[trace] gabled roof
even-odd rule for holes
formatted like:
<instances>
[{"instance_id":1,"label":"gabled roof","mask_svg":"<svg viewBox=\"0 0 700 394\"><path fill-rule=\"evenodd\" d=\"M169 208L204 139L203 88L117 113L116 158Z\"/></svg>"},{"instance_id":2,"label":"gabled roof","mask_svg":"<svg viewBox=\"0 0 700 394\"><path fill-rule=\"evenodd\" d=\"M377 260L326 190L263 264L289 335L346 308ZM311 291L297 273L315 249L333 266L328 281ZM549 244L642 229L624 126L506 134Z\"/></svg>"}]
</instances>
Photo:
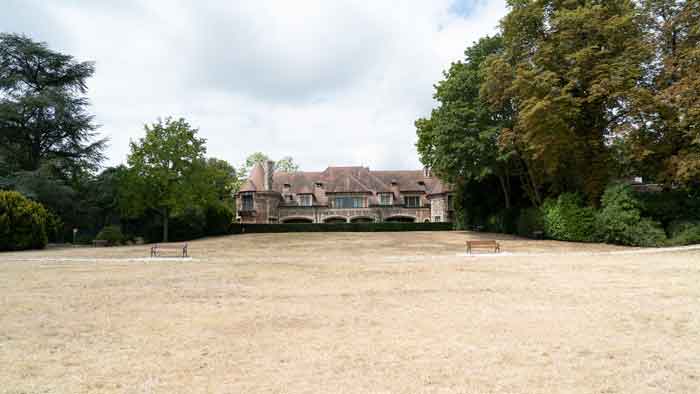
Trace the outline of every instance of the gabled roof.
<instances>
[{"instance_id":1,"label":"gabled roof","mask_svg":"<svg viewBox=\"0 0 700 394\"><path fill-rule=\"evenodd\" d=\"M327 200L326 194L341 193L366 193L373 194L385 192L393 193L397 199L400 192L407 192L424 193L428 195L443 194L451 191L451 187L433 176L426 176L422 170L410 171L370 171L368 167L355 166L351 167L329 167L321 172L275 172L273 179L273 190L280 193L287 192L284 185L289 185L289 194L313 194L316 201L325 204ZM250 178L244 185L241 191L263 191L264 170L261 165L256 165L251 172ZM320 188L315 184L322 184Z\"/></svg>"}]
</instances>

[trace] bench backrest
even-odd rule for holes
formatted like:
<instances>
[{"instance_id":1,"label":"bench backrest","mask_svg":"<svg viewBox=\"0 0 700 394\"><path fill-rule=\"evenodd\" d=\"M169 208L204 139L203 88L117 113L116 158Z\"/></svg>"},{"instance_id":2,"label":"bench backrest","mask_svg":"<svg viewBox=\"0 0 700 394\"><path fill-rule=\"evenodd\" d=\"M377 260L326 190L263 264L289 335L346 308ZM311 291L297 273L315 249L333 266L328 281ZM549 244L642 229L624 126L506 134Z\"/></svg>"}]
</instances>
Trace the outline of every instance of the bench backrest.
<instances>
[{"instance_id":1,"label":"bench backrest","mask_svg":"<svg viewBox=\"0 0 700 394\"><path fill-rule=\"evenodd\" d=\"M187 248L187 244L185 243L183 244L164 244L166 245L161 244L157 244L153 247L160 249L182 249Z\"/></svg>"},{"instance_id":2,"label":"bench backrest","mask_svg":"<svg viewBox=\"0 0 700 394\"><path fill-rule=\"evenodd\" d=\"M478 241L467 241L467 243L473 246L480 246L485 245L483 246L497 245L498 243L497 241L493 240L480 240Z\"/></svg>"}]
</instances>

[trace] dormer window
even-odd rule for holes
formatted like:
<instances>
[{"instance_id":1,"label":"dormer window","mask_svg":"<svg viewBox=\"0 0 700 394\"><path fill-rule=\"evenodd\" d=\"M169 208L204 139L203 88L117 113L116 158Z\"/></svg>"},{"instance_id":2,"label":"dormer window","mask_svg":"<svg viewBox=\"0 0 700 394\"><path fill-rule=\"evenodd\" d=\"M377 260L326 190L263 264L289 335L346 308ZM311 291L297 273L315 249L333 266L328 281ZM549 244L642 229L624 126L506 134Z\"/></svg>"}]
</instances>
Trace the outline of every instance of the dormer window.
<instances>
[{"instance_id":1,"label":"dormer window","mask_svg":"<svg viewBox=\"0 0 700 394\"><path fill-rule=\"evenodd\" d=\"M312 206L313 196L310 194L302 194L298 196L299 200L299 205L302 206Z\"/></svg>"},{"instance_id":2,"label":"dormer window","mask_svg":"<svg viewBox=\"0 0 700 394\"><path fill-rule=\"evenodd\" d=\"M423 186L425 186L425 182L423 181L418 181L418 183L417 181L418 185Z\"/></svg>"},{"instance_id":3,"label":"dormer window","mask_svg":"<svg viewBox=\"0 0 700 394\"><path fill-rule=\"evenodd\" d=\"M420 196L405 196L404 199L405 206L408 208L419 208L420 206Z\"/></svg>"},{"instance_id":4,"label":"dormer window","mask_svg":"<svg viewBox=\"0 0 700 394\"><path fill-rule=\"evenodd\" d=\"M379 193L379 204L383 206L389 206L393 204L393 193Z\"/></svg>"}]
</instances>

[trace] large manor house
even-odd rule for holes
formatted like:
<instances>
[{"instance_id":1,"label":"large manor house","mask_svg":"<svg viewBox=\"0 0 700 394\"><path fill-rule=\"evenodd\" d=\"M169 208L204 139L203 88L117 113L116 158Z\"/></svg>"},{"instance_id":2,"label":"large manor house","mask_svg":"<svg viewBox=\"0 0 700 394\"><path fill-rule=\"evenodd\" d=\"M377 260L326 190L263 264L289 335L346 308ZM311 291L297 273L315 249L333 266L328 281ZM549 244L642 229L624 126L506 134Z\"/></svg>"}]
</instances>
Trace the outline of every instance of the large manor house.
<instances>
[{"instance_id":1,"label":"large manor house","mask_svg":"<svg viewBox=\"0 0 700 394\"><path fill-rule=\"evenodd\" d=\"M274 171L274 162L268 161L255 165L248 179L237 194L237 219L243 223L309 223L408 222L451 222L453 218L453 200L451 187L433 176L429 169L414 171L372 171L366 167L329 167L321 172L295 172L291 173Z\"/></svg>"}]
</instances>

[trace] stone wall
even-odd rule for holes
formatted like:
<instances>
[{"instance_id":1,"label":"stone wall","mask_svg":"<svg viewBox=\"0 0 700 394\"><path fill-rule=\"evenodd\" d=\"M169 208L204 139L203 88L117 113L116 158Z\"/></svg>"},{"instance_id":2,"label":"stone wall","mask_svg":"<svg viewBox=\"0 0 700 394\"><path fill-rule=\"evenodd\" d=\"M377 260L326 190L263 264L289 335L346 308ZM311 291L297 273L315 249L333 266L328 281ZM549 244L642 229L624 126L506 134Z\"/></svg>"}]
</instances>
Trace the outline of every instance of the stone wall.
<instances>
[{"instance_id":1,"label":"stone wall","mask_svg":"<svg viewBox=\"0 0 700 394\"><path fill-rule=\"evenodd\" d=\"M431 222L443 222L450 221L450 216L448 212L448 208L447 195L439 195L437 196L433 196L430 200L431 211L430 214L431 218Z\"/></svg>"},{"instance_id":2,"label":"stone wall","mask_svg":"<svg viewBox=\"0 0 700 394\"><path fill-rule=\"evenodd\" d=\"M236 203L239 210L238 214L241 223L269 223L272 218L273 222L277 220L279 212L279 194L274 192L268 193L262 192L254 193L254 210L250 212L241 212L239 207L242 207L242 199L241 195L237 196Z\"/></svg>"}]
</instances>

